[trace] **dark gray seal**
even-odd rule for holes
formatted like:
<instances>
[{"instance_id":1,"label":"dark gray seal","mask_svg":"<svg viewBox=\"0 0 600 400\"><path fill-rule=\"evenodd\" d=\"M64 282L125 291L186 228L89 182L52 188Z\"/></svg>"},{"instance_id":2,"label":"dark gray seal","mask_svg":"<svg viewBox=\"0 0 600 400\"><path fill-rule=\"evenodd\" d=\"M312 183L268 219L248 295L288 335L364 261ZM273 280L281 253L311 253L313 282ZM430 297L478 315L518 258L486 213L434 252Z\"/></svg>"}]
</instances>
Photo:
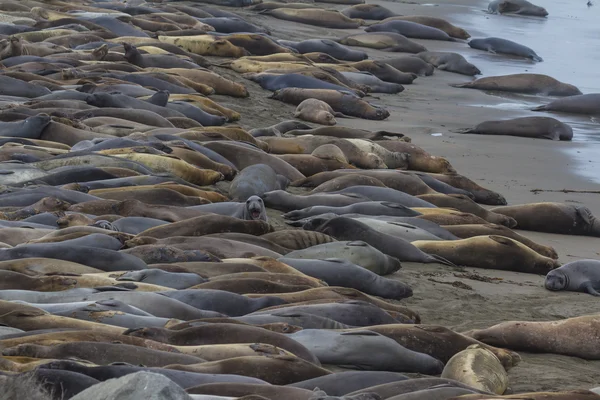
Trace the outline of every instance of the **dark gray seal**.
<instances>
[{"instance_id":1,"label":"dark gray seal","mask_svg":"<svg viewBox=\"0 0 600 400\"><path fill-rule=\"evenodd\" d=\"M523 117L508 120L490 121L486 121L479 124L472 128L461 130L460 133L469 134L494 135L501 135L531 138L537 138L554 140L569 141L573 139L573 129L568 125L558 120L548 117Z\"/></svg>"},{"instance_id":2,"label":"dark gray seal","mask_svg":"<svg viewBox=\"0 0 600 400\"><path fill-rule=\"evenodd\" d=\"M131 329L131 328L148 327L163 327L168 323L172 321L170 318L164 318L152 316L142 316L119 312L108 312L98 309L93 305L86 305L70 309L66 311L52 313L55 315L68 317L86 321L94 322Z\"/></svg>"},{"instance_id":3,"label":"dark gray seal","mask_svg":"<svg viewBox=\"0 0 600 400\"><path fill-rule=\"evenodd\" d=\"M374 4L358 4L341 10L340 12L350 18L366 19L377 20L381 20L392 17L399 15L380 5ZM331 394L326 390L324 391L329 394Z\"/></svg>"},{"instance_id":4,"label":"dark gray seal","mask_svg":"<svg viewBox=\"0 0 600 400\"><path fill-rule=\"evenodd\" d=\"M368 58L368 56L365 52L353 50L328 39L310 39L298 42L282 40L278 40L279 45L280 44L296 50L301 54L316 52L325 53L339 60L346 61L361 61Z\"/></svg>"},{"instance_id":5,"label":"dark gray seal","mask_svg":"<svg viewBox=\"0 0 600 400\"><path fill-rule=\"evenodd\" d=\"M366 72L341 72L342 75L347 78L354 82L364 85L368 86L371 93L383 93L396 94L404 91L404 87L400 84L390 82L386 82L380 79L376 76L370 73Z\"/></svg>"},{"instance_id":6,"label":"dark gray seal","mask_svg":"<svg viewBox=\"0 0 600 400\"><path fill-rule=\"evenodd\" d=\"M402 35L408 38L424 39L448 41L455 41L455 39L451 37L445 32L439 29L429 26L410 21L400 20L392 20L390 21L372 25L365 28L365 32L394 32Z\"/></svg>"},{"instance_id":7,"label":"dark gray seal","mask_svg":"<svg viewBox=\"0 0 600 400\"><path fill-rule=\"evenodd\" d=\"M600 289L600 261L596 260L580 260L571 262L551 271L546 275L545 282L546 289L553 291L558 291L562 290L566 291L585 292L595 296L600 296L600 292L597 291Z\"/></svg>"},{"instance_id":8,"label":"dark gray seal","mask_svg":"<svg viewBox=\"0 0 600 400\"><path fill-rule=\"evenodd\" d=\"M253 137L270 136L277 136L279 137L283 134L293 130L303 130L312 129L312 127L303 122L295 120L287 120L271 126L262 128L256 128L249 131L249 132Z\"/></svg>"},{"instance_id":9,"label":"dark gray seal","mask_svg":"<svg viewBox=\"0 0 600 400\"><path fill-rule=\"evenodd\" d=\"M213 27L217 33L235 33L239 32L252 33L269 33L267 29L252 24L239 17L216 17L212 18L196 18L200 21Z\"/></svg>"},{"instance_id":10,"label":"dark gray seal","mask_svg":"<svg viewBox=\"0 0 600 400\"><path fill-rule=\"evenodd\" d=\"M402 56L389 59L380 60L380 62L383 62L403 72L408 73L413 73L422 76L428 76L432 75L434 71L434 67L430 64L419 58L412 56Z\"/></svg>"},{"instance_id":11,"label":"dark gray seal","mask_svg":"<svg viewBox=\"0 0 600 400\"><path fill-rule=\"evenodd\" d=\"M438 69L470 76L481 74L481 71L474 65L470 63L460 54L451 52L435 52L429 51L416 54L418 57L434 66Z\"/></svg>"},{"instance_id":12,"label":"dark gray seal","mask_svg":"<svg viewBox=\"0 0 600 400\"><path fill-rule=\"evenodd\" d=\"M318 357L322 364L336 365L354 369L420 373L430 375L436 375L442 372L444 366L442 362L426 354L409 350L392 339L372 331L364 330L358 330L350 332L337 332L329 330L313 329L306 329L288 335L292 338L302 344Z\"/></svg>"},{"instance_id":13,"label":"dark gray seal","mask_svg":"<svg viewBox=\"0 0 600 400\"><path fill-rule=\"evenodd\" d=\"M532 16L546 17L548 14L547 10L543 7L537 6L525 0L492 0L488 6L488 10L490 13L507 14L512 14Z\"/></svg>"},{"instance_id":14,"label":"dark gray seal","mask_svg":"<svg viewBox=\"0 0 600 400\"><path fill-rule=\"evenodd\" d=\"M394 372L380 371L344 371L291 384L286 386L291 386L304 389L311 390L318 388L324 391L331 396L343 396L349 393L373 386L394 382L403 381L409 379L406 375Z\"/></svg>"},{"instance_id":15,"label":"dark gray seal","mask_svg":"<svg viewBox=\"0 0 600 400\"><path fill-rule=\"evenodd\" d=\"M245 323L256 325L275 323L286 323L294 326L298 326L304 329L347 329L351 327L349 325L343 324L328 318L307 313L278 311L277 309L273 309L270 314L254 315L248 315L232 318Z\"/></svg>"},{"instance_id":16,"label":"dark gray seal","mask_svg":"<svg viewBox=\"0 0 600 400\"><path fill-rule=\"evenodd\" d=\"M274 296L266 296L259 298L251 298L234 293L219 290L205 289L185 289L165 292L160 292L160 294L202 310L209 310L235 317L248 314L264 308L280 305L286 302Z\"/></svg>"},{"instance_id":17,"label":"dark gray seal","mask_svg":"<svg viewBox=\"0 0 600 400\"><path fill-rule=\"evenodd\" d=\"M0 122L0 136L9 137L14 137L35 139L39 139L44 129L51 121L51 117L46 114L41 114L29 117L22 121L6 122Z\"/></svg>"},{"instance_id":18,"label":"dark gray seal","mask_svg":"<svg viewBox=\"0 0 600 400\"><path fill-rule=\"evenodd\" d=\"M284 218L294 220L327 213L333 213L338 215L351 214L374 215L380 216L382 215L404 217L411 217L421 215L418 211L415 211L401 204L383 201L367 201L342 207L322 206L315 206L289 212L284 214ZM355 239L343 239L346 240L353 240ZM362 239L356 238L357 241Z\"/></svg>"},{"instance_id":19,"label":"dark gray seal","mask_svg":"<svg viewBox=\"0 0 600 400\"><path fill-rule=\"evenodd\" d=\"M304 225L304 229L316 231L327 234L339 240L361 240L376 248L384 253L396 258L401 261L428 263L440 263L453 266L454 264L447 260L441 257L425 253L403 239L379 232L371 228L367 225L361 222L345 217L339 217L328 220L324 220L314 219Z\"/></svg>"},{"instance_id":20,"label":"dark gray seal","mask_svg":"<svg viewBox=\"0 0 600 400\"><path fill-rule=\"evenodd\" d=\"M164 271L160 269L145 269L147 270L130 271L117 278L118 281L127 281L140 282L158 285L176 289L186 289L192 286L206 282L208 281L197 274L191 273L176 273Z\"/></svg>"},{"instance_id":21,"label":"dark gray seal","mask_svg":"<svg viewBox=\"0 0 600 400\"><path fill-rule=\"evenodd\" d=\"M184 117L185 115L177 111L169 109L165 107L158 106L143 100L141 100L118 93L95 93L90 95L86 101L89 104L101 108L121 108L151 111L165 118L172 117Z\"/></svg>"},{"instance_id":22,"label":"dark gray seal","mask_svg":"<svg viewBox=\"0 0 600 400\"><path fill-rule=\"evenodd\" d=\"M540 62L544 60L534 52L531 48L509 40L493 37L478 39L473 39L468 42L468 45L472 48L487 51L495 54L497 53L513 55L530 59L534 61Z\"/></svg>"},{"instance_id":23,"label":"dark gray seal","mask_svg":"<svg viewBox=\"0 0 600 400\"><path fill-rule=\"evenodd\" d=\"M13 96L30 98L34 98L49 94L52 92L44 86L34 84L4 75L0 76L0 95L9 96Z\"/></svg>"},{"instance_id":24,"label":"dark gray seal","mask_svg":"<svg viewBox=\"0 0 600 400\"><path fill-rule=\"evenodd\" d=\"M552 111L566 113L593 115L600 115L600 93L594 93L590 94L586 94L571 96L552 101L547 104L533 108L532 111Z\"/></svg>"},{"instance_id":25,"label":"dark gray seal","mask_svg":"<svg viewBox=\"0 0 600 400\"><path fill-rule=\"evenodd\" d=\"M117 231L131 234L136 235L150 228L167 224L169 222L158 219L145 217L124 217L112 222L111 224Z\"/></svg>"},{"instance_id":26,"label":"dark gray seal","mask_svg":"<svg viewBox=\"0 0 600 400\"><path fill-rule=\"evenodd\" d=\"M322 193L307 195L295 195L283 190L277 190L265 193L262 197L267 207L282 211L288 211L318 206L331 207L344 207L369 200L359 195Z\"/></svg>"},{"instance_id":27,"label":"dark gray seal","mask_svg":"<svg viewBox=\"0 0 600 400\"><path fill-rule=\"evenodd\" d=\"M267 192L275 190L285 190L289 183L289 179L276 173L271 167L265 164L256 164L245 168L236 175L229 188L229 194L232 200L237 201L243 201L253 196L257 196L261 197Z\"/></svg>"},{"instance_id":28,"label":"dark gray seal","mask_svg":"<svg viewBox=\"0 0 600 400\"><path fill-rule=\"evenodd\" d=\"M412 296L412 289L408 286L400 281L384 278L366 269L341 258L329 258L320 260L316 259L307 259L289 258L283 257L278 260L288 265L307 275L325 281L328 285L353 288L369 294L385 298L399 300Z\"/></svg>"},{"instance_id":29,"label":"dark gray seal","mask_svg":"<svg viewBox=\"0 0 600 400\"><path fill-rule=\"evenodd\" d=\"M185 68L190 69L199 68L198 64L170 55L141 54L135 46L128 43L123 44L125 51L125 57L128 62L142 68Z\"/></svg>"},{"instance_id":30,"label":"dark gray seal","mask_svg":"<svg viewBox=\"0 0 600 400\"><path fill-rule=\"evenodd\" d=\"M257 196L252 196L244 202L223 202L187 207L190 209L222 215L226 215L245 220L258 220L267 221L267 216L265 206L263 200Z\"/></svg>"},{"instance_id":31,"label":"dark gray seal","mask_svg":"<svg viewBox=\"0 0 600 400\"><path fill-rule=\"evenodd\" d=\"M257 74L249 74L245 75L246 78L258 83L263 89L274 91L290 87L310 89L326 89L337 90L352 93L354 93L346 87L335 84L329 83L313 77L295 73L279 74L259 73Z\"/></svg>"},{"instance_id":32,"label":"dark gray seal","mask_svg":"<svg viewBox=\"0 0 600 400\"><path fill-rule=\"evenodd\" d=\"M367 198L372 201L382 201L400 204L406 207L412 207L435 208L436 206L426 201L398 190L386 187L380 187L360 185L351 186L341 190L327 193L338 194L356 194Z\"/></svg>"}]
</instances>

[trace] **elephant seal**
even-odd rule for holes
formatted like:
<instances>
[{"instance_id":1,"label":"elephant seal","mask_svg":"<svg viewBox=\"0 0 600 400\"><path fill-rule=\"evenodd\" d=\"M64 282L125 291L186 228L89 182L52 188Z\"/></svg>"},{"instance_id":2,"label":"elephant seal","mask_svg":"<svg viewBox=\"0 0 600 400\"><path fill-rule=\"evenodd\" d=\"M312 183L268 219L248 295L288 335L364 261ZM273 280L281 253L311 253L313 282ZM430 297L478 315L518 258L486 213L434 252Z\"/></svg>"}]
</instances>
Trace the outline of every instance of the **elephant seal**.
<instances>
[{"instance_id":1,"label":"elephant seal","mask_svg":"<svg viewBox=\"0 0 600 400\"><path fill-rule=\"evenodd\" d=\"M213 213L249 221L262 221L267 222L267 215L263 199L258 196L254 195L248 198L245 202L223 202L191 207L191 209L204 212Z\"/></svg>"},{"instance_id":2,"label":"elephant seal","mask_svg":"<svg viewBox=\"0 0 600 400\"><path fill-rule=\"evenodd\" d=\"M466 88L494 91L503 91L515 93L534 94L549 96L567 96L582 95L581 91L573 85L564 83L546 75L525 73L526 74L513 74L501 76L484 77L470 82L458 84L452 84L453 87Z\"/></svg>"},{"instance_id":3,"label":"elephant seal","mask_svg":"<svg viewBox=\"0 0 600 400\"><path fill-rule=\"evenodd\" d=\"M496 135L501 135L554 140L569 141L573 139L573 131L570 126L560 121L550 117L522 117L508 120L486 121L481 123L472 128L468 128L460 131L460 133L469 134Z\"/></svg>"},{"instance_id":4,"label":"elephant seal","mask_svg":"<svg viewBox=\"0 0 600 400\"><path fill-rule=\"evenodd\" d=\"M510 217L490 211L482 207L466 196L458 194L426 194L418 196L418 197L438 207L456 209L462 212L473 214L490 222L500 224L512 228L517 225L517 221Z\"/></svg>"},{"instance_id":5,"label":"elephant seal","mask_svg":"<svg viewBox=\"0 0 600 400\"><path fill-rule=\"evenodd\" d=\"M509 378L505 369L496 355L485 347L475 344L456 354L447 362L441 374L441 378L453 379L479 390L494 393L500 395L504 394L508 386L508 382Z\"/></svg>"},{"instance_id":6,"label":"elephant seal","mask_svg":"<svg viewBox=\"0 0 600 400\"><path fill-rule=\"evenodd\" d=\"M590 360L596 360L600 358L600 351L588 341L579 340L594 334L597 330L598 315L587 315L578 317L551 321L536 322L528 321L507 321L485 329L475 330L467 334L475 339L492 346L497 346L517 351L521 350L533 353L539 353L560 354Z\"/></svg>"},{"instance_id":7,"label":"elephant seal","mask_svg":"<svg viewBox=\"0 0 600 400\"><path fill-rule=\"evenodd\" d=\"M253 137L272 136L279 136L292 130L301 130L312 129L312 127L302 122L293 120L287 120L279 123L268 127L262 128L256 128L249 131L249 132Z\"/></svg>"},{"instance_id":8,"label":"elephant seal","mask_svg":"<svg viewBox=\"0 0 600 400\"><path fill-rule=\"evenodd\" d=\"M551 111L567 113L590 115L596 115L600 114L599 110L600 108L600 94L596 93L586 94L572 96L552 101L547 104L533 108L532 111Z\"/></svg>"},{"instance_id":9,"label":"elephant seal","mask_svg":"<svg viewBox=\"0 0 600 400\"><path fill-rule=\"evenodd\" d=\"M497 53L504 54L513 55L530 59L537 62L543 61L543 59L539 56L530 48L512 41L505 39L493 37L478 39L471 39L467 44L472 48L482 50L495 54Z\"/></svg>"},{"instance_id":10,"label":"elephant seal","mask_svg":"<svg viewBox=\"0 0 600 400\"><path fill-rule=\"evenodd\" d=\"M334 41L327 39L309 39L303 41L297 42L278 40L279 43L292 48L299 52L301 54L318 52L327 54L338 60L345 61L360 61L368 58L368 56L365 52L353 50L339 44Z\"/></svg>"},{"instance_id":11,"label":"elephant seal","mask_svg":"<svg viewBox=\"0 0 600 400\"><path fill-rule=\"evenodd\" d=\"M354 205L369 200L359 195L339 195L327 193L310 195L295 195L285 191L278 191L268 192L262 195L266 206L277 210L291 212L301 207L307 208L316 206L322 203L324 207L333 207L337 208Z\"/></svg>"},{"instance_id":12,"label":"elephant seal","mask_svg":"<svg viewBox=\"0 0 600 400\"><path fill-rule=\"evenodd\" d=\"M274 91L290 87L310 89L327 89L345 91L350 92L351 90L344 86L328 82L323 81L312 76L308 76L298 73L272 74L264 72L260 73L250 73L244 74L244 77L260 84L263 89ZM364 94L360 93L361 97Z\"/></svg>"},{"instance_id":13,"label":"elephant seal","mask_svg":"<svg viewBox=\"0 0 600 400\"><path fill-rule=\"evenodd\" d=\"M340 29L355 29L360 27L364 21L352 19L337 11L327 10L320 8L304 9L282 8L275 9L262 11L264 14L269 15L275 18L284 20L297 22L305 24L319 26L327 28Z\"/></svg>"},{"instance_id":14,"label":"elephant seal","mask_svg":"<svg viewBox=\"0 0 600 400\"><path fill-rule=\"evenodd\" d=\"M350 287L371 295L398 300L412 296L412 289L399 281L383 278L368 270L341 258L314 259L306 258L302 259L298 258L290 258L284 257L277 260L287 264L305 274L321 280L332 286Z\"/></svg>"},{"instance_id":15,"label":"elephant seal","mask_svg":"<svg viewBox=\"0 0 600 400\"><path fill-rule=\"evenodd\" d=\"M450 41L454 41L456 39L451 38L447 33L439 29L433 27L410 21L402 20L388 20L387 22L383 22L365 27L365 32L395 32L409 38Z\"/></svg>"},{"instance_id":16,"label":"elephant seal","mask_svg":"<svg viewBox=\"0 0 600 400\"><path fill-rule=\"evenodd\" d=\"M400 204L382 201L381 202L373 201L365 201L342 207L326 206L314 206L298 210L291 211L283 215L285 219L295 220L327 213L333 213L337 215L351 214L376 215L380 215L406 217L418 216L422 214Z\"/></svg>"},{"instance_id":17,"label":"elephant seal","mask_svg":"<svg viewBox=\"0 0 600 400\"><path fill-rule=\"evenodd\" d=\"M3 355L8 356L15 356L41 358L58 359L72 357L87 360L96 364L105 365L115 362L126 362L132 364L140 363L150 367L162 367L169 364L179 363L184 364L193 364L204 361L200 358L184 354L178 354L159 350L155 350L121 343L115 344L110 343L88 342L83 341L54 345L56 346L43 346L31 344L24 344L3 350Z\"/></svg>"},{"instance_id":18,"label":"elephant seal","mask_svg":"<svg viewBox=\"0 0 600 400\"><path fill-rule=\"evenodd\" d=\"M379 61L387 64L400 71L407 73L413 73L420 76L429 76L433 74L435 68L432 65L417 57L411 56L400 56L402 57L388 58Z\"/></svg>"},{"instance_id":19,"label":"elephant seal","mask_svg":"<svg viewBox=\"0 0 600 400\"><path fill-rule=\"evenodd\" d=\"M467 224L465 225L453 225L441 226L445 229L460 238L464 239L476 236L494 235L507 237L517 241L525 245L543 256L558 260L558 255L554 248L539 244L519 234L505 226L494 224Z\"/></svg>"},{"instance_id":20,"label":"elephant seal","mask_svg":"<svg viewBox=\"0 0 600 400\"><path fill-rule=\"evenodd\" d=\"M150 283L177 289L186 289L192 286L206 282L207 280L194 273L172 273L158 269L146 269L148 270L130 271L122 275L117 278L118 281L128 281Z\"/></svg>"},{"instance_id":21,"label":"elephant seal","mask_svg":"<svg viewBox=\"0 0 600 400\"><path fill-rule=\"evenodd\" d=\"M217 323L211 323L213 324L196 326L179 330L170 330L162 328L154 328L132 329L125 331L124 334L130 336L148 339L159 342L182 346L214 344L241 343L239 342L251 343L255 342L269 344L279 347L292 353L300 358L320 366L319 359L305 347L287 336L282 334L273 332L262 328L237 324Z\"/></svg>"},{"instance_id":22,"label":"elephant seal","mask_svg":"<svg viewBox=\"0 0 600 400\"><path fill-rule=\"evenodd\" d=\"M433 65L438 69L470 76L481 74L481 71L474 65L470 63L461 55L457 53L447 52L435 52L427 51L429 52L418 53L417 56L423 60Z\"/></svg>"},{"instance_id":23,"label":"elephant seal","mask_svg":"<svg viewBox=\"0 0 600 400\"><path fill-rule=\"evenodd\" d=\"M325 102L314 98L310 98L303 101L297 106L293 116L296 118L323 125L335 125L337 122L334 116L341 114L336 112Z\"/></svg>"},{"instance_id":24,"label":"elephant seal","mask_svg":"<svg viewBox=\"0 0 600 400\"><path fill-rule=\"evenodd\" d=\"M285 386L257 384L239 383L210 383L187 389L189 394L219 396L216 400L220 400L224 397L231 398L238 398L241 400L275 400L284 398L287 400L308 400L314 395L313 391L293 387Z\"/></svg>"},{"instance_id":25,"label":"elephant seal","mask_svg":"<svg viewBox=\"0 0 600 400\"><path fill-rule=\"evenodd\" d=\"M492 0L488 6L488 10L490 13L507 14L512 14L532 16L546 17L548 13L545 8L533 4L526 0Z\"/></svg>"},{"instance_id":26,"label":"elephant seal","mask_svg":"<svg viewBox=\"0 0 600 400\"><path fill-rule=\"evenodd\" d=\"M470 34L463 29L456 26L441 18L432 17L428 16L416 15L412 15L408 16L394 16L386 18L381 22L387 22L393 20L402 20L409 21L417 23L439 29L447 33L451 37L461 39L466 39L470 38Z\"/></svg>"},{"instance_id":27,"label":"elephant seal","mask_svg":"<svg viewBox=\"0 0 600 400\"><path fill-rule=\"evenodd\" d=\"M600 293L596 290L600 289L600 261L594 260L579 260L565 264L558 268L549 272L546 276L544 285L546 289L553 291L559 291L561 290L588 293L595 296L600 296Z\"/></svg>"},{"instance_id":28,"label":"elephant seal","mask_svg":"<svg viewBox=\"0 0 600 400\"><path fill-rule=\"evenodd\" d=\"M322 89L285 88L274 92L269 98L275 99L293 105L298 105L307 99L314 98L325 102L335 111L345 114L345 115L374 120L382 120L388 118L390 114L386 109L380 107L376 107L365 101L352 95L332 90Z\"/></svg>"},{"instance_id":29,"label":"elephant seal","mask_svg":"<svg viewBox=\"0 0 600 400\"><path fill-rule=\"evenodd\" d=\"M288 335L292 338L305 346L317 356L322 364L351 366L355 368L395 372L413 372L431 375L437 375L443 368L443 364L438 360L428 355L408 350L393 340L374 332L366 330L356 330L349 332L337 332L329 330L315 329L307 329Z\"/></svg>"},{"instance_id":30,"label":"elephant seal","mask_svg":"<svg viewBox=\"0 0 600 400\"><path fill-rule=\"evenodd\" d=\"M336 241L334 242L315 245L308 248L289 252L284 258L313 259L329 259L331 258L344 259L351 262L379 275L386 275L391 274L397 271L402 267L398 260L383 253L364 242L360 241ZM319 232L311 232L316 235Z\"/></svg>"},{"instance_id":31,"label":"elephant seal","mask_svg":"<svg viewBox=\"0 0 600 400\"><path fill-rule=\"evenodd\" d=\"M350 217L367 225L378 232L383 233L406 240L406 241L411 242L418 240L441 240L443 239L426 230L410 224L401 222L389 221L379 219L364 217Z\"/></svg>"},{"instance_id":32,"label":"elephant seal","mask_svg":"<svg viewBox=\"0 0 600 400\"><path fill-rule=\"evenodd\" d=\"M400 204L406 207L434 208L437 206L418 196L413 196L398 190L386 187L379 187L367 185L355 185L336 191L330 191L326 193L335 194L353 194L362 196L372 201L385 201Z\"/></svg>"},{"instance_id":33,"label":"elephant seal","mask_svg":"<svg viewBox=\"0 0 600 400\"><path fill-rule=\"evenodd\" d=\"M287 249L292 250L299 250L308 248L317 245L333 242L336 240L327 235L316 232L300 230L280 230L278 231L262 235L261 237Z\"/></svg>"},{"instance_id":34,"label":"elephant seal","mask_svg":"<svg viewBox=\"0 0 600 400\"><path fill-rule=\"evenodd\" d=\"M452 241L416 241L411 244L423 251L443 257L458 265L480 268L493 269L539 274L545 274L560 265L556 260L541 255L517 241L501 236L487 235ZM485 253L485 258L480 256Z\"/></svg>"},{"instance_id":35,"label":"elephant seal","mask_svg":"<svg viewBox=\"0 0 600 400\"><path fill-rule=\"evenodd\" d=\"M482 187L464 176L457 173L427 173L427 175L454 187L465 190L473 195L473 200L480 204L495 205L506 205L507 203L505 198L501 194Z\"/></svg>"},{"instance_id":36,"label":"elephant seal","mask_svg":"<svg viewBox=\"0 0 600 400\"><path fill-rule=\"evenodd\" d=\"M343 76L357 83L368 86L371 93L385 93L396 94L404 91L404 86L396 83L386 82L380 79L376 76L368 72L340 72Z\"/></svg>"},{"instance_id":37,"label":"elephant seal","mask_svg":"<svg viewBox=\"0 0 600 400\"><path fill-rule=\"evenodd\" d=\"M234 318L235 320L254 325L274 323L284 323L299 327L303 329L344 329L349 328L349 326L338 322L331 319L310 314L297 312L293 313L280 312L273 308L271 314L267 314L248 316L243 316Z\"/></svg>"},{"instance_id":38,"label":"elephant seal","mask_svg":"<svg viewBox=\"0 0 600 400\"><path fill-rule=\"evenodd\" d=\"M517 222L517 229L554 233L591 236L600 236L600 224L587 207L547 202L520 205L497 207L490 210L490 211L508 216L514 218Z\"/></svg>"},{"instance_id":39,"label":"elephant seal","mask_svg":"<svg viewBox=\"0 0 600 400\"><path fill-rule=\"evenodd\" d=\"M349 35L341 38L337 40L339 43L350 46L357 46L378 49L385 51L394 52L419 53L427 50L424 46L412 41L403 35L394 31L367 31L367 32Z\"/></svg>"},{"instance_id":40,"label":"elephant seal","mask_svg":"<svg viewBox=\"0 0 600 400\"><path fill-rule=\"evenodd\" d=\"M288 386L311 390L320 389L326 392L330 396L343 396L349 393L374 386L392 382L397 382L409 379L407 376L399 373L383 371L344 371L292 384Z\"/></svg>"},{"instance_id":41,"label":"elephant seal","mask_svg":"<svg viewBox=\"0 0 600 400\"><path fill-rule=\"evenodd\" d=\"M376 4L357 4L339 11L349 18L359 19L382 20L388 18L396 16L397 14L386 8L380 5Z\"/></svg>"},{"instance_id":42,"label":"elephant seal","mask_svg":"<svg viewBox=\"0 0 600 400\"><path fill-rule=\"evenodd\" d=\"M303 229L313 230L327 234L339 240L361 240L367 243L386 254L396 258L400 261L408 261L426 263L440 263L450 265L454 265L453 263L439 256L427 254L414 246L410 243L402 239L375 231L367 225L361 222L345 217L338 217L330 220L315 219L305 225Z\"/></svg>"},{"instance_id":43,"label":"elephant seal","mask_svg":"<svg viewBox=\"0 0 600 400\"><path fill-rule=\"evenodd\" d=\"M311 194L320 193L324 193L340 191L345 189L349 189L356 186L386 187L381 181L375 178L364 175L352 174L348 175L344 175L324 182L316 187L310 192Z\"/></svg>"},{"instance_id":44,"label":"elephant seal","mask_svg":"<svg viewBox=\"0 0 600 400\"><path fill-rule=\"evenodd\" d=\"M238 173L231 183L229 190L229 195L233 201L243 201L254 196L262 197L264 193L276 190L285 190L290 181L287 178L281 175L276 174L274 170L269 166L264 164L257 164L246 167Z\"/></svg>"},{"instance_id":45,"label":"elephant seal","mask_svg":"<svg viewBox=\"0 0 600 400\"><path fill-rule=\"evenodd\" d=\"M44 129L51 121L51 117L46 114L39 114L27 118L21 121L7 122L0 122L0 136L9 137L14 137L36 139L40 138Z\"/></svg>"}]
</instances>

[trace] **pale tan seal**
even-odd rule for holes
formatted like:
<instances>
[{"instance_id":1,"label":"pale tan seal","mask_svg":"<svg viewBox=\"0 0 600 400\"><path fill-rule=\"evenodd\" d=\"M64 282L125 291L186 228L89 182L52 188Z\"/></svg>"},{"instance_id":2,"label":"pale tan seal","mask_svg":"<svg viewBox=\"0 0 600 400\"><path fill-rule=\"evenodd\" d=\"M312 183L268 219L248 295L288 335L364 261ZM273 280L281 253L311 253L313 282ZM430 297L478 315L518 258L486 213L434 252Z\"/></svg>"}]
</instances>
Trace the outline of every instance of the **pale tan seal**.
<instances>
[{"instance_id":1,"label":"pale tan seal","mask_svg":"<svg viewBox=\"0 0 600 400\"><path fill-rule=\"evenodd\" d=\"M323 125L335 125L337 122L335 118L336 113L326 102L313 98L302 101L296 108L294 114L294 118L298 118L310 122L317 123Z\"/></svg>"}]
</instances>

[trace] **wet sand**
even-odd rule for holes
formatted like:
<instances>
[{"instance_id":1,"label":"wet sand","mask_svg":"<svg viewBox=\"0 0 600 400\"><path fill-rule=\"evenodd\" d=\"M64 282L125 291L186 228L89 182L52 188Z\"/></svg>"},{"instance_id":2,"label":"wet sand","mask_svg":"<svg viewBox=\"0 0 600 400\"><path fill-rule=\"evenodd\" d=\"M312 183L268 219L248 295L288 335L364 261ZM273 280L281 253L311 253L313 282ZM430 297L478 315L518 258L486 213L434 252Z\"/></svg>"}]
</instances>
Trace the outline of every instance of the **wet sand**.
<instances>
[{"instance_id":1,"label":"wet sand","mask_svg":"<svg viewBox=\"0 0 600 400\"><path fill-rule=\"evenodd\" d=\"M375 95L367 100L390 109L391 117L383 122L358 119L338 119L338 125L375 130L387 129L408 134L413 142L433 154L446 157L458 171L483 186L502 193L510 204L553 201L586 205L596 215L600 215L600 195L583 193L531 192L535 189L552 190L600 190L598 156L599 144L587 142L559 142L511 137L498 137L457 134L455 130L472 126L485 120L544 114L529 112L523 107L524 103L534 106L550 100L531 96L501 96L474 90L453 88L448 84L469 81L470 77L437 70L433 76L419 78L398 95ZM423 323L444 325L462 332L511 320L552 320L597 312L598 299L586 294L549 292L543 288L543 276L469 268L452 269L446 266L404 263L404 268L392 277L406 282L414 288L414 296L402 302L421 313ZM521 353L523 361L509 372L511 391L516 392L586 388L600 386L600 361L588 361L572 357ZM242 112L241 125L247 127L266 126L292 117L294 107L266 98L270 94L251 81L244 81L251 93L251 98L243 100L223 97L216 100ZM440 1L437 7L395 2L373 1L401 14L428 15L441 17L468 30L472 27L464 21L490 17L481 12L487 3L459 0ZM555 247L562 262L585 258L600 259L600 238L548 234L518 231L523 235L543 244ZM292 23L237 9L231 10L256 23L268 27L275 37L290 40L340 37L360 30L333 30ZM418 41L430 50L457 51L466 56L487 75L486 65L495 61L468 55L475 52L463 42ZM589 117L553 116L576 126L576 136L582 131L592 132L597 126ZM373 59L382 59L404 54L363 49ZM279 213L271 210L269 214L274 225L281 229L285 226ZM224 69L219 71L238 81L244 80L238 75ZM472 35L494 36L490 33L474 31ZM339 9L345 6L319 5ZM504 74L498 68L493 74Z\"/></svg>"}]
</instances>

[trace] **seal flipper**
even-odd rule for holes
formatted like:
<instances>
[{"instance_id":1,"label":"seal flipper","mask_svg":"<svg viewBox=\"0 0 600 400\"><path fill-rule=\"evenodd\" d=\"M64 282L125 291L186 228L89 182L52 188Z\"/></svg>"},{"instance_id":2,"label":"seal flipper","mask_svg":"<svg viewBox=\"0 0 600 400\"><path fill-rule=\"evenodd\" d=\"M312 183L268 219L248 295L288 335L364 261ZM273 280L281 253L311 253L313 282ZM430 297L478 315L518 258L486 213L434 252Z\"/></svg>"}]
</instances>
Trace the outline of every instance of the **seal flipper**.
<instances>
[{"instance_id":1,"label":"seal flipper","mask_svg":"<svg viewBox=\"0 0 600 400\"><path fill-rule=\"evenodd\" d=\"M600 296L600 292L596 291L593 287L591 281L590 283L589 281L582 284L581 289L586 292L594 296Z\"/></svg>"},{"instance_id":2,"label":"seal flipper","mask_svg":"<svg viewBox=\"0 0 600 400\"><path fill-rule=\"evenodd\" d=\"M431 263L438 263L454 267L456 267L458 266L445 258L437 255L434 255L426 253L431 259L426 262Z\"/></svg>"}]
</instances>

